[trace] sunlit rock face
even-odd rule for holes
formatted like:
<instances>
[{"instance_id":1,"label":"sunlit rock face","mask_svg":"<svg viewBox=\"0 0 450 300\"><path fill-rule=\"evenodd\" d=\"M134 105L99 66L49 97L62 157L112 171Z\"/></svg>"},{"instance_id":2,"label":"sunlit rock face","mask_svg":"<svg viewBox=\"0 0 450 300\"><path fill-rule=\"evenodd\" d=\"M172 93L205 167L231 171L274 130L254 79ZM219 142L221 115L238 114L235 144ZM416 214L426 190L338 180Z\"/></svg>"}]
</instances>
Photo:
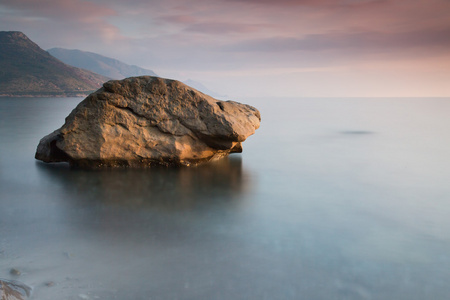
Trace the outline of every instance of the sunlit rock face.
<instances>
[{"instance_id":1,"label":"sunlit rock face","mask_svg":"<svg viewBox=\"0 0 450 300\"><path fill-rule=\"evenodd\" d=\"M45 162L68 162L73 166L91 168L114 167L148 167L156 164L169 165L191 165L228 155L230 153L243 151L241 143L260 126L260 112L253 107L232 101L220 101L204 94L178 81L148 76L142 76L107 82L101 88L84 99L70 114L61 128L42 138L37 148L36 158Z\"/></svg>"}]
</instances>

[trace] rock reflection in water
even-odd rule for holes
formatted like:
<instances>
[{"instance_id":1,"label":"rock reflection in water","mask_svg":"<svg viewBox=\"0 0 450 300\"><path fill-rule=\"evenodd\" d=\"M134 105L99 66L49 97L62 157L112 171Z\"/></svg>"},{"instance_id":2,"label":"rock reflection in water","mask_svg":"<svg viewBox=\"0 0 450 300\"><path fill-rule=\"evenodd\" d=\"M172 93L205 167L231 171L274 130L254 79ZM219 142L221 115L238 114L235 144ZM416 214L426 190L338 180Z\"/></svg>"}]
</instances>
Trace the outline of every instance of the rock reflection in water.
<instances>
[{"instance_id":1,"label":"rock reflection in water","mask_svg":"<svg viewBox=\"0 0 450 300\"><path fill-rule=\"evenodd\" d=\"M194 284L204 282L203 268L208 266L222 270L220 263L224 249L233 248L242 242L240 235L231 239L229 233L235 231L241 211L252 192L249 177L251 173L245 172L240 155L233 155L220 160L195 167L173 168L132 169L91 171L72 169L63 164L50 165L37 162L36 167L39 173L39 185L46 188L44 194L35 196L44 205L34 208L46 217L34 223L30 235L23 239L33 241L32 254L26 253L22 257L34 257L42 271L34 272L30 282L38 282L41 287L35 291L45 299L74 299L80 294L107 299L174 299L186 292L183 287L188 281ZM42 287L43 280L57 283L52 288ZM196 289L189 292L196 295Z\"/></svg>"},{"instance_id":2,"label":"rock reflection in water","mask_svg":"<svg viewBox=\"0 0 450 300\"><path fill-rule=\"evenodd\" d=\"M215 161L194 167L169 168L163 167L158 167L150 169L134 169L89 171L73 169L64 164L49 165L37 163L39 171L53 180L57 180L68 194L77 196L75 198L97 203L122 205L129 207L155 207L167 209L187 209L200 204L220 199L228 201L234 199L248 189L249 178L242 169L242 161L240 156L231 156Z\"/></svg>"}]
</instances>

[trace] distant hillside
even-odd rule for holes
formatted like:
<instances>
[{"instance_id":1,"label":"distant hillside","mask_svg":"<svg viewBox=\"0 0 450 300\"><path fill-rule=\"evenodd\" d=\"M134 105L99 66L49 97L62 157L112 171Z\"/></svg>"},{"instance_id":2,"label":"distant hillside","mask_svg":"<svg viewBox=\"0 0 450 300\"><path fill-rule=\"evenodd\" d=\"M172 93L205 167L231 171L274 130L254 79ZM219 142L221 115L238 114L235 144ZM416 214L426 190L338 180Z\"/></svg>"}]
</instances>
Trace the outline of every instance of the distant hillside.
<instances>
[{"instance_id":1,"label":"distant hillside","mask_svg":"<svg viewBox=\"0 0 450 300\"><path fill-rule=\"evenodd\" d=\"M48 50L50 54L67 64L80 68L86 69L113 79L121 79L129 77L140 76L144 75L157 76L152 70L144 69L134 65L129 65L115 59L109 58L95 53L78 50L71 50L59 48L53 48Z\"/></svg>"},{"instance_id":2,"label":"distant hillside","mask_svg":"<svg viewBox=\"0 0 450 300\"><path fill-rule=\"evenodd\" d=\"M205 86L202 83L189 79L183 82L189 86L194 88L199 91L210 96L218 98L223 98L227 96L223 95L222 95L210 90Z\"/></svg>"},{"instance_id":3,"label":"distant hillside","mask_svg":"<svg viewBox=\"0 0 450 300\"><path fill-rule=\"evenodd\" d=\"M52 56L29 39L26 35L21 32L11 31L13 32L0 31L0 96L79 96L87 94L98 89L108 78L94 73L67 65Z\"/></svg>"}]
</instances>

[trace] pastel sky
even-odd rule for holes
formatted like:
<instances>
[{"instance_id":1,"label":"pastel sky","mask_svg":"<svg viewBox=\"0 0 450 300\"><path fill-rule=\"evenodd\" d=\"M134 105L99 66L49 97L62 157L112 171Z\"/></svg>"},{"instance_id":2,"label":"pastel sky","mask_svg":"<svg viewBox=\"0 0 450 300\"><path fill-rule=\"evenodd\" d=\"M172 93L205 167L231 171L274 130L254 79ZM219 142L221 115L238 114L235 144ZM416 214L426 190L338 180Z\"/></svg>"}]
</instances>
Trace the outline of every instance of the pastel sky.
<instances>
[{"instance_id":1,"label":"pastel sky","mask_svg":"<svg viewBox=\"0 0 450 300\"><path fill-rule=\"evenodd\" d=\"M201 82L216 92L234 97L261 96L316 97L379 96L450 96L450 0L189 0L0 0L0 30L15 30L23 32L44 49L59 47L90 51L153 70L160 76L182 80L191 79Z\"/></svg>"}]
</instances>

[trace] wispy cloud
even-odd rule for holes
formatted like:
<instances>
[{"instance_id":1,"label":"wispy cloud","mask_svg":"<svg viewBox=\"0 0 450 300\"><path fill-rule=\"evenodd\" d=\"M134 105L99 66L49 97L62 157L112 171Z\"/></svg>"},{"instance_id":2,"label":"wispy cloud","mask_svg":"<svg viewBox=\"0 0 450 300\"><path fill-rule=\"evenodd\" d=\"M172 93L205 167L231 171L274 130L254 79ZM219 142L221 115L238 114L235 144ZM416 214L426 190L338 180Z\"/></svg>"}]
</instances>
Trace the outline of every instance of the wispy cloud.
<instances>
[{"instance_id":1,"label":"wispy cloud","mask_svg":"<svg viewBox=\"0 0 450 300\"><path fill-rule=\"evenodd\" d=\"M191 15L181 14L177 14L175 15L168 15L160 17L160 20L162 20L166 22L178 24L185 24L187 25L194 24L197 22L197 18L196 18Z\"/></svg>"},{"instance_id":2,"label":"wispy cloud","mask_svg":"<svg viewBox=\"0 0 450 300\"><path fill-rule=\"evenodd\" d=\"M280 0L276 1L268 0L225 0L231 2L251 3L268 5L277 6L281 5L296 6L325 6L323 5L330 6L346 6L363 5L377 3L383 3L389 0Z\"/></svg>"},{"instance_id":3,"label":"wispy cloud","mask_svg":"<svg viewBox=\"0 0 450 300\"><path fill-rule=\"evenodd\" d=\"M121 38L119 29L108 22L107 18L117 16L117 12L109 7L96 4L90 1L76 0L43 0L38 2L31 0L5 0L1 2L1 7L8 8L8 27L16 26L19 29L28 26L26 32L32 35L39 35L39 31L47 36L43 41L53 39L53 43L62 44L68 44L72 41L88 41L97 40L105 43L114 41ZM22 22L27 19L29 22Z\"/></svg>"},{"instance_id":4,"label":"wispy cloud","mask_svg":"<svg viewBox=\"0 0 450 300\"><path fill-rule=\"evenodd\" d=\"M205 22L199 23L192 24L186 27L186 31L197 32L208 34L220 34L241 33L247 33L245 34L252 33L262 30L266 26L259 24L240 24L236 23L212 22Z\"/></svg>"},{"instance_id":5,"label":"wispy cloud","mask_svg":"<svg viewBox=\"0 0 450 300\"><path fill-rule=\"evenodd\" d=\"M57 1L51 0L41 0L37 2L33 0L3 0L1 4L24 14L26 14L45 17L49 19L62 19L67 21L88 22L96 22L104 17L115 15L117 15L117 12L110 8L105 6L98 5L90 1L76 0L61 0Z\"/></svg>"},{"instance_id":6,"label":"wispy cloud","mask_svg":"<svg viewBox=\"0 0 450 300\"><path fill-rule=\"evenodd\" d=\"M391 32L387 33L379 32L332 32L320 34L311 34L301 38L279 37L275 37L245 41L227 47L228 50L237 51L260 52L280 52L278 53L297 51L334 51L334 50L355 52L362 51L371 51L375 52L393 50L404 50L412 47L417 48L426 48L430 50L434 50L448 51L450 44L450 27L446 28L428 29L418 31L400 32Z\"/></svg>"}]
</instances>

